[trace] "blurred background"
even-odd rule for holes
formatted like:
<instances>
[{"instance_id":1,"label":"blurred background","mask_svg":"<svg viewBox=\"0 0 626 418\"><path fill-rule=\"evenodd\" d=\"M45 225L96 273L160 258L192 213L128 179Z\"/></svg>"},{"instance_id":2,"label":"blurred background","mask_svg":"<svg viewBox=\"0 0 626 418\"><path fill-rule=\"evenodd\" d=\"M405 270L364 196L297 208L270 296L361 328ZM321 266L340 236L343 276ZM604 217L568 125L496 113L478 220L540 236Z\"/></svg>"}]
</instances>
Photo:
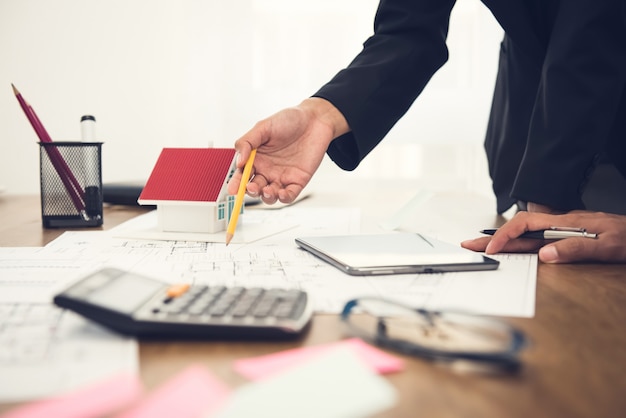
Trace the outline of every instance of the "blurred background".
<instances>
[{"instance_id":1,"label":"blurred background","mask_svg":"<svg viewBox=\"0 0 626 418\"><path fill-rule=\"evenodd\" d=\"M30 103L54 140L80 140L80 116L88 114L96 116L96 139L103 142L103 181L108 182L147 179L162 147L232 147L235 140L259 120L310 95L353 59L372 30L377 0L317 0L313 2L286 0L240 0L218 1L194 0L0 0L0 190L5 193L28 194L39 193L38 139L13 94L12 82ZM482 145L494 83L502 30L486 8L477 0L459 0L453 11L448 40L450 61L436 74L418 100L377 149L353 173L345 173L326 160L316 178L319 182L339 175L360 178L376 177L414 179L437 188L460 189L490 195L491 191Z\"/></svg>"}]
</instances>

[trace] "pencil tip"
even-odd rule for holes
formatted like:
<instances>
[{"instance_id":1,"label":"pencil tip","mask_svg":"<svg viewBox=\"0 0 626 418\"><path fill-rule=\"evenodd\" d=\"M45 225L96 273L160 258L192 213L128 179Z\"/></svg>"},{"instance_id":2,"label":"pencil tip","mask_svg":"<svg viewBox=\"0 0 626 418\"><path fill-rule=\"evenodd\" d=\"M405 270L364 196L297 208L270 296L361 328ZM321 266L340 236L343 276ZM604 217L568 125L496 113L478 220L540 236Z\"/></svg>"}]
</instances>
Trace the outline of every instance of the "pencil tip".
<instances>
[{"instance_id":1,"label":"pencil tip","mask_svg":"<svg viewBox=\"0 0 626 418\"><path fill-rule=\"evenodd\" d=\"M226 238L226 246L228 246L231 241L233 237L233 234L227 233Z\"/></svg>"},{"instance_id":2,"label":"pencil tip","mask_svg":"<svg viewBox=\"0 0 626 418\"><path fill-rule=\"evenodd\" d=\"M13 89L15 95L18 95L19 93L19 92L13 83L11 83L11 85Z\"/></svg>"}]
</instances>

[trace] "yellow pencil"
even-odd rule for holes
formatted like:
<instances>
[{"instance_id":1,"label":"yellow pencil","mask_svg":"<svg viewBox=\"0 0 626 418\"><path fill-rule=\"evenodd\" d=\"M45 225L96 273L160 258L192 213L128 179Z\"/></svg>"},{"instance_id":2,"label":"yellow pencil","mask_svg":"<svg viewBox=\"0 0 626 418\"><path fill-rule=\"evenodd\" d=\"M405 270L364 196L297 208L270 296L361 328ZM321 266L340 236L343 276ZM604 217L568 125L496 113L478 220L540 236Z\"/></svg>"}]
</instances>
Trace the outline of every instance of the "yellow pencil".
<instances>
[{"instance_id":1,"label":"yellow pencil","mask_svg":"<svg viewBox=\"0 0 626 418\"><path fill-rule=\"evenodd\" d=\"M246 186L249 180L257 149L253 149L245 165L238 191L236 197L234 206L227 229L226 238L226 245L228 245L232 239L236 228L239 214L243 203L246 190Z\"/></svg>"}]
</instances>

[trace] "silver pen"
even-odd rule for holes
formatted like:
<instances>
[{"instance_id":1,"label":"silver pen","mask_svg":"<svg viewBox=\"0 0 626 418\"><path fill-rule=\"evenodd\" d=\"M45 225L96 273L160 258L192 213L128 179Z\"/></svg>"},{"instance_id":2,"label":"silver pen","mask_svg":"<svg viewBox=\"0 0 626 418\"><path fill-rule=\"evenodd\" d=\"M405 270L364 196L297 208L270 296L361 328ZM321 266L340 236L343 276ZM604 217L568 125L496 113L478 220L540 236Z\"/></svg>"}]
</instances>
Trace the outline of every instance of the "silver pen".
<instances>
[{"instance_id":1,"label":"silver pen","mask_svg":"<svg viewBox=\"0 0 626 418\"><path fill-rule=\"evenodd\" d=\"M563 227L550 227L549 229L534 231L529 231L522 234L517 238L546 239L551 239L555 240L573 237L579 237L597 239L597 233L588 233L585 228ZM498 229L485 229L479 232L492 236Z\"/></svg>"}]
</instances>

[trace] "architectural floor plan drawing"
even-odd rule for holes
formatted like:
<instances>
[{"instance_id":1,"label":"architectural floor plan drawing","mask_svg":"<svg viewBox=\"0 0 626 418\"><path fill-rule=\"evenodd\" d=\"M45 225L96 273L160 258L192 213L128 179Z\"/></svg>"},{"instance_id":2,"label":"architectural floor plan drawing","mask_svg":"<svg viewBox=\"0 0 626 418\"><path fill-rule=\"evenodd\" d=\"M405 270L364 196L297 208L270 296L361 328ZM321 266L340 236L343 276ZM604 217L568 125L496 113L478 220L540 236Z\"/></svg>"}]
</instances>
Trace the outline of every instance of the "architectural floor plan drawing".
<instances>
[{"instance_id":1,"label":"architectural floor plan drawing","mask_svg":"<svg viewBox=\"0 0 626 418\"><path fill-rule=\"evenodd\" d=\"M315 303L316 311L322 313L338 313L348 299L369 295L393 298L415 306L431 309L451 309L491 315L532 317L534 313L535 287L537 259L535 255L519 254L503 254L495 256L502 263L496 271L396 275L369 277L350 276L299 248L294 241L296 236L327 233L345 234L358 233L359 217L357 209L310 209L288 208L281 220L295 226L287 230L250 244L233 244L226 246L222 243L186 241L148 240L120 238L115 229L108 232L67 232L46 247L46 251L59 252L67 256L72 252L79 258L92 260L90 265L94 268L104 265L110 265L148 275L170 283L187 283L252 287L257 286L273 286L302 289L309 292ZM267 211L258 211L259 222L266 218ZM129 222L145 222L141 218Z\"/></svg>"}]
</instances>

